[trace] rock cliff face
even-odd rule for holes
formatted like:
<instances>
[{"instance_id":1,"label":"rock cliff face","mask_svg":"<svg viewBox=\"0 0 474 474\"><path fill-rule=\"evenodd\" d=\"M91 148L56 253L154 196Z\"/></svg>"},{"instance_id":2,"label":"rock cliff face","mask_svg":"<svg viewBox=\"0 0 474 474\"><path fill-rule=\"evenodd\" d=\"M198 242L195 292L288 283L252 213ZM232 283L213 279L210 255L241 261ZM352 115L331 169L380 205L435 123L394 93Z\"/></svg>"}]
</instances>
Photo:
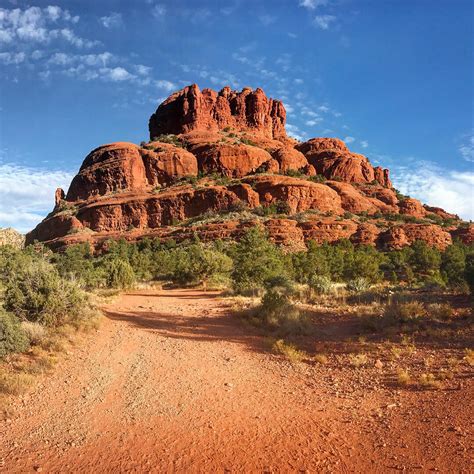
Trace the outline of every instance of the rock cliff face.
<instances>
[{"instance_id":1,"label":"rock cliff face","mask_svg":"<svg viewBox=\"0 0 474 474\"><path fill-rule=\"evenodd\" d=\"M149 121L150 140L163 134L181 134L196 130L218 131L230 127L241 130L246 130L265 137L278 139L286 137L285 127L286 113L282 102L267 98L263 90L259 88L254 91L249 88L245 88L240 92L232 91L229 87L225 87L219 92L209 89L200 90L197 85L193 84L173 94L160 105Z\"/></svg>"},{"instance_id":2,"label":"rock cliff face","mask_svg":"<svg viewBox=\"0 0 474 474\"><path fill-rule=\"evenodd\" d=\"M392 187L388 170L372 166L367 157L351 152L342 140L334 138L315 138L301 144L285 134L286 113L282 102L267 98L262 89L234 91L227 87L218 92L192 85L173 94L160 105L149 121L150 142L139 145L121 142L101 146L88 154L66 193L61 189L56 190L54 208L50 215L27 235L27 243L41 241L56 249L86 241L98 248L109 239L123 237L133 241L147 236L181 241L198 233L202 239L237 238L251 225L262 225L275 241L290 248L302 248L306 241L333 242L346 237L356 243L389 248L399 248L421 239L438 248L445 248L451 241L451 235L472 242L474 230L461 224L457 217L440 209L422 205L419 201L399 195Z\"/></svg>"}]
</instances>

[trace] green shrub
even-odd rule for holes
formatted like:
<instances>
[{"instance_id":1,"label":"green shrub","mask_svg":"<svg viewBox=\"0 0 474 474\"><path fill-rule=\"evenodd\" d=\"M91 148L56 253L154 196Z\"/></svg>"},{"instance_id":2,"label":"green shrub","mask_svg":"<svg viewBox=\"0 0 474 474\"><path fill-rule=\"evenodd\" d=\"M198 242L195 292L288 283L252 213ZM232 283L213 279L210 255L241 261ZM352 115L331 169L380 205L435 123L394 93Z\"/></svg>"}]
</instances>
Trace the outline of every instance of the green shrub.
<instances>
[{"instance_id":1,"label":"green shrub","mask_svg":"<svg viewBox=\"0 0 474 474\"><path fill-rule=\"evenodd\" d=\"M201 242L197 242L188 246L179 248L173 252L174 262L173 279L180 283L195 283L202 282L206 287L209 280L221 280L221 282L229 276L232 269L232 259L223 253L212 248L204 246Z\"/></svg>"},{"instance_id":2,"label":"green shrub","mask_svg":"<svg viewBox=\"0 0 474 474\"><path fill-rule=\"evenodd\" d=\"M370 287L370 283L366 278L362 277L357 277L347 283L346 288L352 293L361 293L368 290Z\"/></svg>"},{"instance_id":3,"label":"green shrub","mask_svg":"<svg viewBox=\"0 0 474 474\"><path fill-rule=\"evenodd\" d=\"M29 347L28 337L22 329L19 320L12 314L0 307L0 359L12 352L23 352Z\"/></svg>"},{"instance_id":4,"label":"green shrub","mask_svg":"<svg viewBox=\"0 0 474 474\"><path fill-rule=\"evenodd\" d=\"M232 278L236 291L240 292L248 290L256 290L263 287L264 282L276 276L287 274L287 268L281 250L277 248L274 244L267 239L267 235L257 227L253 227L244 234L241 239L230 251L230 255L234 262Z\"/></svg>"},{"instance_id":5,"label":"green shrub","mask_svg":"<svg viewBox=\"0 0 474 474\"><path fill-rule=\"evenodd\" d=\"M41 260L32 262L16 274L12 276L6 288L5 295L5 308L15 314L18 318L36 322L49 326L58 326L69 321L81 319L88 305L88 297L75 282L68 281L61 278L54 266Z\"/></svg>"},{"instance_id":6,"label":"green shrub","mask_svg":"<svg viewBox=\"0 0 474 474\"><path fill-rule=\"evenodd\" d=\"M128 261L120 258L113 258L108 260L105 266L106 270L106 276L107 286L111 288L122 289L128 289L133 287L136 281L135 273L132 267Z\"/></svg>"},{"instance_id":7,"label":"green shrub","mask_svg":"<svg viewBox=\"0 0 474 474\"><path fill-rule=\"evenodd\" d=\"M324 275L315 275L310 278L309 283L311 290L315 291L319 295L326 295L330 294L333 290L333 284L330 278Z\"/></svg>"}]
</instances>

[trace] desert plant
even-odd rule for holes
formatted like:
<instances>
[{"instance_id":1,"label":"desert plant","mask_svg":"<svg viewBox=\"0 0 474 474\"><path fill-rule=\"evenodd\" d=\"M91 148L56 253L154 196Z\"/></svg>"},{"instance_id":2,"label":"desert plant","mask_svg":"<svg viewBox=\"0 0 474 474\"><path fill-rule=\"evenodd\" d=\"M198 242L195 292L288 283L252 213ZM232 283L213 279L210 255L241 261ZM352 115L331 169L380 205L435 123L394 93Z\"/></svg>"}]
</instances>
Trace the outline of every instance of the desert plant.
<instances>
[{"instance_id":1,"label":"desert plant","mask_svg":"<svg viewBox=\"0 0 474 474\"><path fill-rule=\"evenodd\" d=\"M361 293L368 290L370 288L370 284L365 277L358 277L349 281L346 286L348 290L352 293Z\"/></svg>"},{"instance_id":2,"label":"desert plant","mask_svg":"<svg viewBox=\"0 0 474 474\"><path fill-rule=\"evenodd\" d=\"M113 258L108 261L105 267L106 269L106 276L107 286L111 288L123 289L127 289L132 287L136 280L135 274L132 267L128 261L118 258Z\"/></svg>"},{"instance_id":3,"label":"desert plant","mask_svg":"<svg viewBox=\"0 0 474 474\"><path fill-rule=\"evenodd\" d=\"M27 336L23 330L18 319L11 313L7 312L0 307L0 359L12 352L21 352L27 349L29 345Z\"/></svg>"},{"instance_id":4,"label":"desert plant","mask_svg":"<svg viewBox=\"0 0 474 474\"><path fill-rule=\"evenodd\" d=\"M21 372L17 373L9 373L1 371L0 374L0 393L3 393L13 395L20 395L26 392L33 382L34 379L32 375L25 373Z\"/></svg>"},{"instance_id":5,"label":"desert plant","mask_svg":"<svg viewBox=\"0 0 474 474\"><path fill-rule=\"evenodd\" d=\"M27 337L29 341L29 343L33 345L37 345L41 343L47 336L47 329L42 325L38 323L29 321L21 321L21 328Z\"/></svg>"},{"instance_id":6,"label":"desert plant","mask_svg":"<svg viewBox=\"0 0 474 474\"><path fill-rule=\"evenodd\" d=\"M368 361L367 355L362 353L358 354L350 354L349 357L349 361L351 366L358 368L366 365Z\"/></svg>"},{"instance_id":7,"label":"desert plant","mask_svg":"<svg viewBox=\"0 0 474 474\"><path fill-rule=\"evenodd\" d=\"M281 250L268 240L266 233L257 227L253 227L246 232L238 243L230 251L230 255L234 262L232 277L234 288L239 292L250 290L256 290L263 287L264 283L275 276L287 274L287 270Z\"/></svg>"},{"instance_id":8,"label":"desert plant","mask_svg":"<svg viewBox=\"0 0 474 474\"><path fill-rule=\"evenodd\" d=\"M427 313L431 318L441 320L448 320L452 318L454 313L453 308L449 304L445 303L446 304L438 303L433 303L427 306Z\"/></svg>"},{"instance_id":9,"label":"desert plant","mask_svg":"<svg viewBox=\"0 0 474 474\"><path fill-rule=\"evenodd\" d=\"M60 277L54 266L41 260L32 262L12 277L6 288L5 295L5 309L15 314L18 318L36 322L49 326L58 326L72 320L76 320L82 318L89 303L86 293L73 281L67 281Z\"/></svg>"},{"instance_id":10,"label":"desert plant","mask_svg":"<svg viewBox=\"0 0 474 474\"><path fill-rule=\"evenodd\" d=\"M305 352L300 350L293 344L285 342L283 339L279 339L272 345L272 350L277 353L285 356L289 361L293 363L297 363L302 361L308 356Z\"/></svg>"},{"instance_id":11,"label":"desert plant","mask_svg":"<svg viewBox=\"0 0 474 474\"><path fill-rule=\"evenodd\" d=\"M411 377L408 371L403 369L399 369L397 372L397 381L400 385L404 385L405 386L409 384L411 380Z\"/></svg>"},{"instance_id":12,"label":"desert plant","mask_svg":"<svg viewBox=\"0 0 474 474\"><path fill-rule=\"evenodd\" d=\"M311 275L309 282L309 287L319 295L326 295L330 294L333 290L333 284L329 277L322 275Z\"/></svg>"},{"instance_id":13,"label":"desert plant","mask_svg":"<svg viewBox=\"0 0 474 474\"><path fill-rule=\"evenodd\" d=\"M405 323L415 321L426 316L426 310L422 302L416 301L412 301L403 303L393 302L385 307L384 314L384 318L390 322L395 323Z\"/></svg>"}]
</instances>

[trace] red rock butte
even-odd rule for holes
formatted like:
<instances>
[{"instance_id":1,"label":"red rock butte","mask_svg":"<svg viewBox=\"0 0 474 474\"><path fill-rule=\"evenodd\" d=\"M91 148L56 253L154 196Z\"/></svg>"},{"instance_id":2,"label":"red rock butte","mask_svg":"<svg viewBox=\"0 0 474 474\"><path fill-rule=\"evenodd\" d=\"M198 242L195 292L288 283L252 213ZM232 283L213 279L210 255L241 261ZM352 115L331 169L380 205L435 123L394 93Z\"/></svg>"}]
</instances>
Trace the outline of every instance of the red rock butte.
<instances>
[{"instance_id":1,"label":"red rock butte","mask_svg":"<svg viewBox=\"0 0 474 474\"><path fill-rule=\"evenodd\" d=\"M285 134L286 112L282 102L267 97L262 89L234 91L227 87L218 92L208 89L201 90L194 84L174 93L161 104L149 120L150 141L139 145L123 142L104 145L93 150L85 159L66 193L61 189L57 189L54 209L26 238L27 244L38 240L57 250L76 243L89 242L98 250L110 239L124 238L133 241L148 237L181 241L198 234L203 240L236 239L248 228L255 225L263 226L274 241L291 249L303 248L308 239L321 243L345 239L382 248L400 248L420 239L443 250L455 237L470 243L474 237L474 228L440 208L426 206L415 199L403 196L393 189L388 170L372 166L367 157L351 152L343 141L336 138L314 138L301 143Z\"/></svg>"}]
</instances>

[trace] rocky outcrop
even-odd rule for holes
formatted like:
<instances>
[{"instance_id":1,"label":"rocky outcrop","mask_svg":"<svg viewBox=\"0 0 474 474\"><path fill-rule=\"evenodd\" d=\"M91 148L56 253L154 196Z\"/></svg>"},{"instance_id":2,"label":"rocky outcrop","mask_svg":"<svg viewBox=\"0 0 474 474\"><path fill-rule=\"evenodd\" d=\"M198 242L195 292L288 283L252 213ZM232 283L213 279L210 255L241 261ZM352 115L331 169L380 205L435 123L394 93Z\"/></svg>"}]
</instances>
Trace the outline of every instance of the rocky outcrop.
<instances>
[{"instance_id":1,"label":"rocky outcrop","mask_svg":"<svg viewBox=\"0 0 474 474\"><path fill-rule=\"evenodd\" d=\"M250 225L264 225L273 241L292 249L302 248L309 239L320 243L348 239L355 243L390 248L400 248L421 238L439 249L451 243L451 236L472 242L472 230L457 229L456 217L438 208L430 208L411 198L399 199L391 184L388 170L372 166L367 157L351 152L343 141L335 138L316 138L300 143L285 134L286 115L282 102L267 98L262 89L234 91L227 87L218 92L192 85L173 94L160 105L149 121L150 136L157 139L140 145L124 142L103 145L93 150L85 159L66 195L62 189L56 190L54 209L48 217L27 235L27 244L38 240L56 248L87 241L100 248L107 240L122 237L133 241L147 236L180 241L198 234L204 241L219 238L238 238ZM436 224L441 219L450 220L449 233Z\"/></svg>"},{"instance_id":2,"label":"rocky outcrop","mask_svg":"<svg viewBox=\"0 0 474 474\"><path fill-rule=\"evenodd\" d=\"M443 250L452 243L451 235L440 227L436 225L426 224L406 224L392 227L381 236L381 244L388 249L399 249L405 246L410 245L417 240L422 240L431 246Z\"/></svg>"},{"instance_id":3,"label":"rocky outcrop","mask_svg":"<svg viewBox=\"0 0 474 474\"><path fill-rule=\"evenodd\" d=\"M286 137L285 127L286 117L286 112L281 101L267 98L262 89L245 88L240 92L232 91L228 86L217 92L210 89L205 89L201 92L197 85L193 84L173 94L160 105L149 121L150 140L165 134L180 134L189 132L193 130L210 130L214 131L229 128L240 130L247 130L255 134L259 134L269 138L281 138Z\"/></svg>"},{"instance_id":4,"label":"rocky outcrop","mask_svg":"<svg viewBox=\"0 0 474 474\"><path fill-rule=\"evenodd\" d=\"M217 173L229 177L240 178L249 174L253 174L263 166L267 165L265 169L267 171L271 169L274 173L279 171L279 165L275 162L267 151L257 147L243 144L237 145L232 145L217 143L196 146L191 148L192 151L197 158L199 170L205 174Z\"/></svg>"},{"instance_id":5,"label":"rocky outcrop","mask_svg":"<svg viewBox=\"0 0 474 474\"><path fill-rule=\"evenodd\" d=\"M409 215L418 218L423 218L426 214L426 212L422 205L420 201L412 198L406 198L399 203L399 212L402 214Z\"/></svg>"},{"instance_id":6,"label":"rocky outcrop","mask_svg":"<svg viewBox=\"0 0 474 474\"><path fill-rule=\"evenodd\" d=\"M351 153L343 141L338 139L330 138L315 138L303 143L296 145L296 149L302 152L306 157L309 163L315 167L317 173L322 175L329 179L339 179L345 182L354 183L369 183L376 182L385 187L392 187L388 170L373 167L365 156L359 154Z\"/></svg>"}]
</instances>

